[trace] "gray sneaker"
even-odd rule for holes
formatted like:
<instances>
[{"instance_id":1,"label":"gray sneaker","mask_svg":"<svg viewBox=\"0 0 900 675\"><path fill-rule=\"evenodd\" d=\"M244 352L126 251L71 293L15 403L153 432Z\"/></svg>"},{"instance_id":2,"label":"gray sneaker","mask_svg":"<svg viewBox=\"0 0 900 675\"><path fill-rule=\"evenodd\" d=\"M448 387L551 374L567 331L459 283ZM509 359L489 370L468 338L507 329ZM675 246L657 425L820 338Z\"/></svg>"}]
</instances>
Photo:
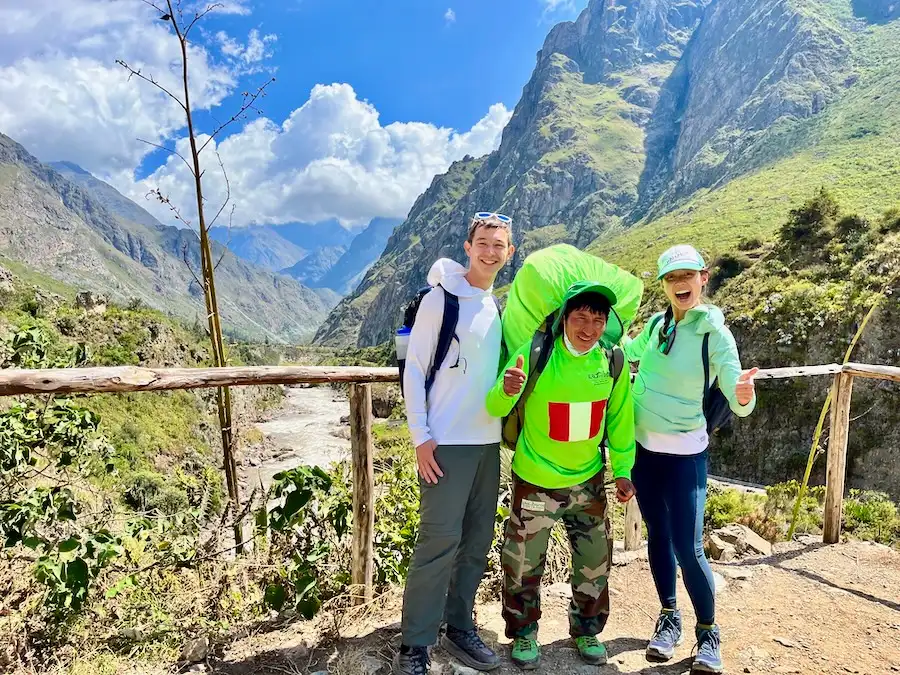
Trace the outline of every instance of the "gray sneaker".
<instances>
[{"instance_id":1,"label":"gray sneaker","mask_svg":"<svg viewBox=\"0 0 900 675\"><path fill-rule=\"evenodd\" d=\"M648 660L657 661L668 661L674 656L675 648L683 642L682 620L680 611L663 609L660 614L655 630L646 650L646 656Z\"/></svg>"},{"instance_id":2,"label":"gray sneaker","mask_svg":"<svg viewBox=\"0 0 900 675\"><path fill-rule=\"evenodd\" d=\"M465 665L479 671L491 671L500 666L500 658L482 640L475 629L463 631L448 625L446 633L441 640L441 644L446 651Z\"/></svg>"},{"instance_id":3,"label":"gray sneaker","mask_svg":"<svg viewBox=\"0 0 900 675\"><path fill-rule=\"evenodd\" d=\"M426 647L411 647L401 646L400 650L395 656L392 671L393 675L428 675L430 666L430 658Z\"/></svg>"}]
</instances>

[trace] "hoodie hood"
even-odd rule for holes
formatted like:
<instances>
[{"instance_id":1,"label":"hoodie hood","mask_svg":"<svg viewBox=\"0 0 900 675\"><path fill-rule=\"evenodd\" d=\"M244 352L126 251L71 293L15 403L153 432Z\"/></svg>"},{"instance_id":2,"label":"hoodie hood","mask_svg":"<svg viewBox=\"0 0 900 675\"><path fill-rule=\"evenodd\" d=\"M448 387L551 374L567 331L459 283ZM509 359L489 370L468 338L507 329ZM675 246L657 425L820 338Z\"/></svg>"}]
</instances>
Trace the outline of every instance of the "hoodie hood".
<instances>
[{"instance_id":1,"label":"hoodie hood","mask_svg":"<svg viewBox=\"0 0 900 675\"><path fill-rule=\"evenodd\" d=\"M427 276L427 283L433 287L440 285L447 291L461 298L477 297L482 295L491 293L492 289L485 290L471 286L465 278L468 269L454 260L443 258L436 261L432 266Z\"/></svg>"},{"instance_id":2,"label":"hoodie hood","mask_svg":"<svg viewBox=\"0 0 900 675\"><path fill-rule=\"evenodd\" d=\"M592 281L581 281L570 286L565 295L562 303L557 310L553 326L553 333L558 336L563 332L563 321L564 309L571 299L585 292L597 292L604 296L610 301L611 309L605 330L599 341L602 346L609 348L618 343L624 335L624 326L615 309L618 300L616 294L605 285Z\"/></svg>"},{"instance_id":3,"label":"hoodie hood","mask_svg":"<svg viewBox=\"0 0 900 675\"><path fill-rule=\"evenodd\" d=\"M717 306L701 304L687 311L682 323L692 323L697 322L697 332L702 334L705 333L714 333L720 331L725 325L725 321L724 314Z\"/></svg>"}]
</instances>

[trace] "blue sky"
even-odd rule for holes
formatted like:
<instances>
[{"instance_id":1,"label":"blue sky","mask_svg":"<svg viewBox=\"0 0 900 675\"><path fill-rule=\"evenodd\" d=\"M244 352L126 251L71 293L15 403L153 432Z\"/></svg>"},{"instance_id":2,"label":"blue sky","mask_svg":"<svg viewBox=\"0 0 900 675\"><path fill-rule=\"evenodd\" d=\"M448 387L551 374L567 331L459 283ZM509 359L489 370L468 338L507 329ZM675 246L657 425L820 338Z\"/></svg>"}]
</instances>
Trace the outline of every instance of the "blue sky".
<instances>
[{"instance_id":1,"label":"blue sky","mask_svg":"<svg viewBox=\"0 0 900 675\"><path fill-rule=\"evenodd\" d=\"M586 2L559 5L552 12L542 0L450 0L442 3L431 0L284 0L260 3L251 16L233 16L220 21L234 33L247 32L248 24L278 36L271 64L277 67L277 81L266 104L266 114L282 118L302 102L316 83L346 82L353 86L360 98L368 99L381 113L382 123L416 120L459 129L471 128L493 103L501 102L512 110L535 65L535 56L551 26L558 21L574 18ZM450 8L455 19L444 18Z\"/></svg>"},{"instance_id":2,"label":"blue sky","mask_svg":"<svg viewBox=\"0 0 900 675\"><path fill-rule=\"evenodd\" d=\"M211 144L204 157L204 187L212 202L225 194L225 185L214 150L226 165L235 206L234 225L337 219L349 225L380 216L402 218L433 177L467 154L480 156L496 148L548 31L557 22L575 18L588 0L412 0L218 0L225 6L205 18L195 34L191 60L192 100L200 133L215 129L214 118L228 119L244 92L274 73L277 78L261 105L263 113L231 127ZM180 69L178 45L165 22L141 0L0 0L0 131L11 136L44 161L73 160L153 211L162 221L173 222L168 210L143 199L150 190L160 190L189 214L192 180L180 160L137 139L184 151L187 145L183 113L163 94L125 72L115 61L120 58L176 91ZM204 8L209 0L182 0L186 7Z\"/></svg>"}]
</instances>

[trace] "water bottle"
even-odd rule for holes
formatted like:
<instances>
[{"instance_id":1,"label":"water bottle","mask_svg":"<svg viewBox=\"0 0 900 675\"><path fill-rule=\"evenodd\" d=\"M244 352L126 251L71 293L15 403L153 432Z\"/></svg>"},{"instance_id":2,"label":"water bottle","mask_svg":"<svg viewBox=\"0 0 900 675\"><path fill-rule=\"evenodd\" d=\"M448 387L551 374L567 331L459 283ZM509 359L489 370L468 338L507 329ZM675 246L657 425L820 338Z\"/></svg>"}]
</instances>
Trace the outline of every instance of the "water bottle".
<instances>
[{"instance_id":1,"label":"water bottle","mask_svg":"<svg viewBox=\"0 0 900 675\"><path fill-rule=\"evenodd\" d=\"M411 328L406 326L402 326L396 331L395 338L395 349L398 362L405 362L407 354L409 341L411 332Z\"/></svg>"}]
</instances>

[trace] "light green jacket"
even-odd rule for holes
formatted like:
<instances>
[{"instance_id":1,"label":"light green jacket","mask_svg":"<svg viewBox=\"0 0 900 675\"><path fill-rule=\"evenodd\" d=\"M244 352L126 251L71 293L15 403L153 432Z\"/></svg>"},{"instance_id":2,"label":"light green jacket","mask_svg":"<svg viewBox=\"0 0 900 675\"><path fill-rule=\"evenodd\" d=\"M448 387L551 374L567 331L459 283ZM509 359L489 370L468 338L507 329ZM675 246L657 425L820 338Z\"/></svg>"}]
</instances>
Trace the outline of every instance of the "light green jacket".
<instances>
[{"instance_id":1,"label":"light green jacket","mask_svg":"<svg viewBox=\"0 0 900 675\"><path fill-rule=\"evenodd\" d=\"M710 384L718 377L720 387L735 414L741 417L748 416L755 408L756 396L745 407L738 403L735 391L742 369L734 337L725 324L722 311L712 305L701 305L688 311L684 319L677 323L675 340L668 355L660 354L658 335L665 319L661 318L654 324L652 316L638 337L623 340L624 351L629 361L640 363L633 387L636 428L659 433L688 432L706 426L703 410L704 375L702 357L703 334L709 333Z\"/></svg>"}]
</instances>

